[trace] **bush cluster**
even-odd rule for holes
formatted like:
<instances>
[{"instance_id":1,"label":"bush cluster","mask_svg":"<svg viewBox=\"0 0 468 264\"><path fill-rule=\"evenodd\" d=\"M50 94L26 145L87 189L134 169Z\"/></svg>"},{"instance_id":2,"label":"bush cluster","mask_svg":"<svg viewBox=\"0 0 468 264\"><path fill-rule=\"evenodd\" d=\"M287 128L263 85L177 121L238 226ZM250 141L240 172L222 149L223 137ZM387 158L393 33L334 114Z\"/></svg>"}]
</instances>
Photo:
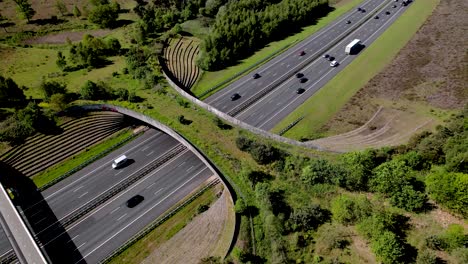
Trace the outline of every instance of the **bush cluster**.
<instances>
[{"instance_id":1,"label":"bush cluster","mask_svg":"<svg viewBox=\"0 0 468 264\"><path fill-rule=\"evenodd\" d=\"M273 162L281 158L282 154L280 150L268 144L264 144L259 142L256 142L243 136L239 136L236 140L236 145L240 150L248 152L252 157L258 164L268 164Z\"/></svg>"}]
</instances>

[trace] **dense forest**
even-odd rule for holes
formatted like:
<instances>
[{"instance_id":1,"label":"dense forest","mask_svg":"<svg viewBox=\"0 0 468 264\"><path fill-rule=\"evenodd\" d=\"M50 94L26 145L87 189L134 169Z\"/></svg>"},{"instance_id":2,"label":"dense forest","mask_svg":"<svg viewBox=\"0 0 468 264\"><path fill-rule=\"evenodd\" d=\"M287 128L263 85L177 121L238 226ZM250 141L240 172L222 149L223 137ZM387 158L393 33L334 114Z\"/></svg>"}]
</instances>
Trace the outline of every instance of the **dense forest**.
<instances>
[{"instance_id":1,"label":"dense forest","mask_svg":"<svg viewBox=\"0 0 468 264\"><path fill-rule=\"evenodd\" d=\"M288 35L294 33L303 26L311 23L318 17L329 10L328 4L328 0L285 0L281 1L277 0L241 0L239 1L232 1L220 8L216 16L215 22L211 29L210 34L203 41L201 49L201 55L198 62L200 67L206 70L214 70L226 67L234 63L238 60L246 57L269 42L283 38Z\"/></svg>"}]
</instances>

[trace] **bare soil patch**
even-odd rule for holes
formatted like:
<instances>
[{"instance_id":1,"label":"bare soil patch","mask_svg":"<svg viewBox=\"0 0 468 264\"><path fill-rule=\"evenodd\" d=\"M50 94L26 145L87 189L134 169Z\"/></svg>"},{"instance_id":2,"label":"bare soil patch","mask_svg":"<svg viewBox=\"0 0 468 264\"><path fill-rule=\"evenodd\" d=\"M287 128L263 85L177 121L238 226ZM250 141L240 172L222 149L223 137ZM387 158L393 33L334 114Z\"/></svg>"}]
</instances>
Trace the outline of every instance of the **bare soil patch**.
<instances>
[{"instance_id":1,"label":"bare soil patch","mask_svg":"<svg viewBox=\"0 0 468 264\"><path fill-rule=\"evenodd\" d=\"M219 250L217 247L222 235L228 219L230 210L228 193L225 190L217 201L211 205L209 209L200 215L197 216L186 226L169 240L165 242L141 263L148 264L156 263L160 264L185 263L183 264L197 263L204 257L215 255L217 252L221 252L226 250Z\"/></svg>"},{"instance_id":2,"label":"bare soil patch","mask_svg":"<svg viewBox=\"0 0 468 264\"><path fill-rule=\"evenodd\" d=\"M468 54L466 50L468 21L465 16L468 12L468 2L461 0L447 0L440 3L425 23L391 63L360 90L323 128L324 132L337 134L356 129L366 123L383 103L392 108L400 110L397 115L407 112L414 115L417 110L415 104L418 108L449 110L458 109L468 102Z\"/></svg>"},{"instance_id":3,"label":"bare soil patch","mask_svg":"<svg viewBox=\"0 0 468 264\"><path fill-rule=\"evenodd\" d=\"M65 32L56 34L52 34L40 37L29 39L23 42L26 44L62 44L66 43L68 38L71 42L81 41L86 33L95 37L101 37L109 34L112 30L104 29L100 29L98 30L92 30L76 32Z\"/></svg>"}]
</instances>

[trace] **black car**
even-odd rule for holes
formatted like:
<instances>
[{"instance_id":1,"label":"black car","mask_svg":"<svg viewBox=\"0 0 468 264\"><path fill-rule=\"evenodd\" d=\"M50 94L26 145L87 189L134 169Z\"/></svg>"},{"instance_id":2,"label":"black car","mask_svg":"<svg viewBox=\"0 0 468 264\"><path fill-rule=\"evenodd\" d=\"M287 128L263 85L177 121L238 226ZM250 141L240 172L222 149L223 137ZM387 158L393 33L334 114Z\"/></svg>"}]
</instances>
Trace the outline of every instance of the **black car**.
<instances>
[{"instance_id":1,"label":"black car","mask_svg":"<svg viewBox=\"0 0 468 264\"><path fill-rule=\"evenodd\" d=\"M395 8L398 6L396 5L391 6L394 8Z\"/></svg>"},{"instance_id":2,"label":"black car","mask_svg":"<svg viewBox=\"0 0 468 264\"><path fill-rule=\"evenodd\" d=\"M299 80L301 81L299 82L304 83L308 81L308 79L304 77Z\"/></svg>"},{"instance_id":3,"label":"black car","mask_svg":"<svg viewBox=\"0 0 468 264\"><path fill-rule=\"evenodd\" d=\"M298 88L296 91L297 94L301 94L306 90L302 88Z\"/></svg>"},{"instance_id":4,"label":"black car","mask_svg":"<svg viewBox=\"0 0 468 264\"><path fill-rule=\"evenodd\" d=\"M361 11L362 10L360 6L359 8L358 6L357 11Z\"/></svg>"},{"instance_id":5,"label":"black car","mask_svg":"<svg viewBox=\"0 0 468 264\"><path fill-rule=\"evenodd\" d=\"M330 57L329 55L328 60L331 61L335 60L335 57L331 56Z\"/></svg>"},{"instance_id":6,"label":"black car","mask_svg":"<svg viewBox=\"0 0 468 264\"><path fill-rule=\"evenodd\" d=\"M132 197L128 200L127 199L126 205L128 208L132 208L136 206L144 200L144 197L140 195L136 195Z\"/></svg>"},{"instance_id":7,"label":"black car","mask_svg":"<svg viewBox=\"0 0 468 264\"><path fill-rule=\"evenodd\" d=\"M240 98L241 97L240 94L236 93L235 93L231 96L231 100L234 101Z\"/></svg>"},{"instance_id":8,"label":"black car","mask_svg":"<svg viewBox=\"0 0 468 264\"><path fill-rule=\"evenodd\" d=\"M301 51L299 54L299 56L304 56L306 54L305 51Z\"/></svg>"},{"instance_id":9,"label":"black car","mask_svg":"<svg viewBox=\"0 0 468 264\"><path fill-rule=\"evenodd\" d=\"M331 56L329 54L325 54L324 53L323 58L329 58Z\"/></svg>"},{"instance_id":10,"label":"black car","mask_svg":"<svg viewBox=\"0 0 468 264\"><path fill-rule=\"evenodd\" d=\"M305 75L302 73L296 73L296 76L297 78L301 78Z\"/></svg>"},{"instance_id":11,"label":"black car","mask_svg":"<svg viewBox=\"0 0 468 264\"><path fill-rule=\"evenodd\" d=\"M363 13L367 12L366 11L366 10L362 8L361 11Z\"/></svg>"},{"instance_id":12,"label":"black car","mask_svg":"<svg viewBox=\"0 0 468 264\"><path fill-rule=\"evenodd\" d=\"M386 11L385 13L386 15L390 15L390 11Z\"/></svg>"},{"instance_id":13,"label":"black car","mask_svg":"<svg viewBox=\"0 0 468 264\"><path fill-rule=\"evenodd\" d=\"M346 24L351 24L351 21L349 20L347 20Z\"/></svg>"},{"instance_id":14,"label":"black car","mask_svg":"<svg viewBox=\"0 0 468 264\"><path fill-rule=\"evenodd\" d=\"M256 73L253 75L254 80L255 79L257 79L261 77L260 74Z\"/></svg>"},{"instance_id":15,"label":"black car","mask_svg":"<svg viewBox=\"0 0 468 264\"><path fill-rule=\"evenodd\" d=\"M376 15L374 18L375 19L379 19L379 16Z\"/></svg>"}]
</instances>

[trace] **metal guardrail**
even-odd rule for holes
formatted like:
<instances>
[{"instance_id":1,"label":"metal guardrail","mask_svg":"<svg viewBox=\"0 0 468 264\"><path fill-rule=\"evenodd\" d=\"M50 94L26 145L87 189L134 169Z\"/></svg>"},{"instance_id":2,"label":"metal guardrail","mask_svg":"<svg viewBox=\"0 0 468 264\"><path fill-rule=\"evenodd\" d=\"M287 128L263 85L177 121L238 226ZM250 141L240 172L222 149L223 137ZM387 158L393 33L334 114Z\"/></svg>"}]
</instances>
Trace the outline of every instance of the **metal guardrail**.
<instances>
[{"instance_id":1,"label":"metal guardrail","mask_svg":"<svg viewBox=\"0 0 468 264\"><path fill-rule=\"evenodd\" d=\"M100 262L102 264L110 262L114 258L121 253L127 249L139 240L146 236L149 233L155 229L170 218L187 205L200 196L207 190L212 187L216 185L220 182L219 177L208 184L196 193L194 194L188 199L165 215L162 218L158 219L136 234L126 242L120 247L109 254L105 259Z\"/></svg>"},{"instance_id":2,"label":"metal guardrail","mask_svg":"<svg viewBox=\"0 0 468 264\"><path fill-rule=\"evenodd\" d=\"M286 127L283 129L277 134L282 135L285 133L293 127L303 119L304 119L304 116L302 116L292 122Z\"/></svg>"},{"instance_id":3,"label":"metal guardrail","mask_svg":"<svg viewBox=\"0 0 468 264\"><path fill-rule=\"evenodd\" d=\"M199 95L198 98L201 98L210 93L223 86L227 84L233 80L257 67L258 66L271 59L275 57L281 53L288 48L298 40L294 40L294 41L288 44L287 44L271 54L267 56L262 59L244 70L237 73L231 77L221 82Z\"/></svg>"},{"instance_id":4,"label":"metal guardrail","mask_svg":"<svg viewBox=\"0 0 468 264\"><path fill-rule=\"evenodd\" d=\"M0 260L0 264L7 264L12 263L16 260L18 260L16 256L16 255L12 249L11 251L6 254L7 255L2 256Z\"/></svg>"},{"instance_id":5,"label":"metal guardrail","mask_svg":"<svg viewBox=\"0 0 468 264\"><path fill-rule=\"evenodd\" d=\"M150 173L150 172L159 167L177 155L181 152L187 148L182 145L178 145L170 150L170 151L154 161L148 166L144 168L139 171L134 176L127 179L113 187L108 191L89 202L84 205L74 213L70 215L60 222L63 227L67 227L69 226L80 218L100 205L104 203L120 192L124 190L130 186L134 183Z\"/></svg>"},{"instance_id":6,"label":"metal guardrail","mask_svg":"<svg viewBox=\"0 0 468 264\"><path fill-rule=\"evenodd\" d=\"M137 133L132 135L113 145L107 149L101 152L87 160L78 166L74 168L57 178L56 178L48 183L38 188L38 190L42 192L43 191L57 183L63 180L92 163L106 155L112 151L118 148L124 144L135 138L140 135L144 131L141 131Z\"/></svg>"},{"instance_id":7,"label":"metal guardrail","mask_svg":"<svg viewBox=\"0 0 468 264\"><path fill-rule=\"evenodd\" d=\"M267 85L265 88L258 92L247 100L230 111L227 114L234 117L235 116L268 93L272 91L276 88L282 83L294 75L298 71L313 61L320 57L322 53L327 52L325 51L334 46L345 38L349 36L349 34L359 29L359 27L373 17L374 15L382 10L385 5L389 3L384 1L381 5L372 12L368 13L364 19L357 23L354 27L349 30L344 32L337 38L333 41L319 49L315 56L311 56L311 57L303 61L294 67L287 73L277 80Z\"/></svg>"}]
</instances>

